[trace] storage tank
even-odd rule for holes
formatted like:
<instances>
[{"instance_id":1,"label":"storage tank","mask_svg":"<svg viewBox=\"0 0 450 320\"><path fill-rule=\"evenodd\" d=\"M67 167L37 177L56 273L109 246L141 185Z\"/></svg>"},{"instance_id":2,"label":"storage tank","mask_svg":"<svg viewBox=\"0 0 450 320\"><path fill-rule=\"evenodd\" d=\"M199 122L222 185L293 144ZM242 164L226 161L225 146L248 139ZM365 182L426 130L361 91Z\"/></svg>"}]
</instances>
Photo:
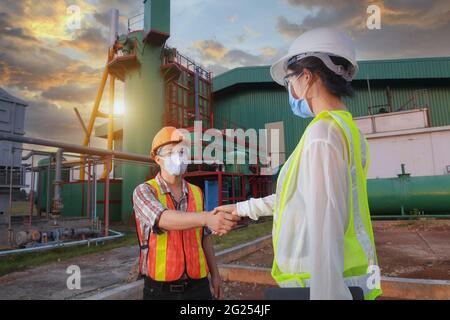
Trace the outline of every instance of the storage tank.
<instances>
[{"instance_id":1,"label":"storage tank","mask_svg":"<svg viewBox=\"0 0 450 320\"><path fill-rule=\"evenodd\" d=\"M383 215L406 215L422 213L427 214L450 214L450 175L434 176L426 176L414 177L404 171L404 166L402 166L402 174L398 174L398 178L374 179L367 180L367 189L371 214L372 216Z\"/></svg>"},{"instance_id":2,"label":"storage tank","mask_svg":"<svg viewBox=\"0 0 450 320\"><path fill-rule=\"evenodd\" d=\"M123 119L123 151L132 153L149 154L152 140L162 126L165 103L165 84L161 70L161 53L170 34L170 0L145 0L144 5L144 30L136 31L119 37L119 43L127 54L112 61L109 66L110 72L125 83L125 102L126 108ZM130 196L136 186L141 183L149 174L149 167L133 164L124 164L122 168L123 183L122 190L122 220L127 221L132 213L132 206Z\"/></svg>"}]
</instances>

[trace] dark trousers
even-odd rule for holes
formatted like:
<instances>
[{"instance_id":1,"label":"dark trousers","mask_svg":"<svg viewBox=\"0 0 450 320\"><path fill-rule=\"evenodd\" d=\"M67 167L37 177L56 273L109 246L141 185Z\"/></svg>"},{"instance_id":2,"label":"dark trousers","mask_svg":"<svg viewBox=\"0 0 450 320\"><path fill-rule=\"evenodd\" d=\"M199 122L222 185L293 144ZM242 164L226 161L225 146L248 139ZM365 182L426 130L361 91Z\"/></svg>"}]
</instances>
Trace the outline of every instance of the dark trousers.
<instances>
[{"instance_id":1,"label":"dark trousers","mask_svg":"<svg viewBox=\"0 0 450 320\"><path fill-rule=\"evenodd\" d=\"M156 281L148 277L144 277L144 300L212 300L211 292L208 278L198 279L189 279L170 282L162 282Z\"/></svg>"}]
</instances>

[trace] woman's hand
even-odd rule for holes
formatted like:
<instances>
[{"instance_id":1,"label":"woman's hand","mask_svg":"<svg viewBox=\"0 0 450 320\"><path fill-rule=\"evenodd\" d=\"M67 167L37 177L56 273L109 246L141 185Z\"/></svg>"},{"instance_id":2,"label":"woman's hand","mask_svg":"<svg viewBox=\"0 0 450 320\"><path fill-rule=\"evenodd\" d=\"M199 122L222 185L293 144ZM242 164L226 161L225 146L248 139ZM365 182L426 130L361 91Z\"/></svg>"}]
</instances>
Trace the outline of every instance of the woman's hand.
<instances>
[{"instance_id":1,"label":"woman's hand","mask_svg":"<svg viewBox=\"0 0 450 320\"><path fill-rule=\"evenodd\" d=\"M237 209L237 205L235 204L228 204L230 205L226 205L220 206L218 207L213 210L214 214L219 212L222 211L232 214L236 216L238 216Z\"/></svg>"},{"instance_id":2,"label":"woman's hand","mask_svg":"<svg viewBox=\"0 0 450 320\"><path fill-rule=\"evenodd\" d=\"M214 294L214 298L219 300L222 299L223 299L224 291L222 284L222 281L219 274L216 274L218 275L211 276L211 282L213 289Z\"/></svg>"}]
</instances>

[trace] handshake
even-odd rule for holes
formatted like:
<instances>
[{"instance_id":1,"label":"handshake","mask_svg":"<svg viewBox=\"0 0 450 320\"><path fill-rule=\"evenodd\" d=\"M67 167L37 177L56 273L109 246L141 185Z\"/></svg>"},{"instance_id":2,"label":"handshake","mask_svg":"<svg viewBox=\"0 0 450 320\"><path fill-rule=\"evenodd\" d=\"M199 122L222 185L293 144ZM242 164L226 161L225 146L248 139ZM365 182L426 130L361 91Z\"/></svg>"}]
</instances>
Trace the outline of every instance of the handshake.
<instances>
[{"instance_id":1,"label":"handshake","mask_svg":"<svg viewBox=\"0 0 450 320\"><path fill-rule=\"evenodd\" d=\"M231 204L229 205L225 205L218 207L213 210L209 212L206 223L207 227L211 230L213 234L221 236L226 234L232 230L238 223L241 219L237 213L237 208L235 204Z\"/></svg>"}]
</instances>

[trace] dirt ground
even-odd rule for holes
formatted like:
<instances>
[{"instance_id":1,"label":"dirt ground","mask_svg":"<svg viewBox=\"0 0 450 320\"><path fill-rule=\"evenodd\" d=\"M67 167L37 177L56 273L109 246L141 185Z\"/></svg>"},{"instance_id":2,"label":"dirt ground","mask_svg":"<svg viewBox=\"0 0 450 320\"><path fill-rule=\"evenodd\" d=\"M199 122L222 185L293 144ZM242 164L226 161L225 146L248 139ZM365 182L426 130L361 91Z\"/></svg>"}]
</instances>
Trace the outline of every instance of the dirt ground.
<instances>
[{"instance_id":1,"label":"dirt ground","mask_svg":"<svg viewBox=\"0 0 450 320\"><path fill-rule=\"evenodd\" d=\"M0 300L5 299L81 299L99 292L105 288L125 284L130 277L138 252L138 247L134 246L114 249L109 251L73 258L27 270L13 273L0 277ZM383 275L396 277L450 280L450 221L438 220L434 221L425 221L373 222L378 256ZM263 299L265 290L272 286L232 282L224 282L225 299L229 300L256 299ZM273 259L273 248L269 245L251 254L231 263L259 267L271 267ZM66 271L67 267L74 264L80 266L81 272L81 290L68 290L66 284L68 275Z\"/></svg>"},{"instance_id":2,"label":"dirt ground","mask_svg":"<svg viewBox=\"0 0 450 320\"><path fill-rule=\"evenodd\" d=\"M223 285L224 287L224 300L264 300L264 294L266 289L274 287L269 285L264 285L245 283L236 282L224 281Z\"/></svg>"},{"instance_id":3,"label":"dirt ground","mask_svg":"<svg viewBox=\"0 0 450 320\"><path fill-rule=\"evenodd\" d=\"M450 221L446 220L421 220L417 221L373 221L374 234L379 262L382 274L384 276L427 279L450 280ZM270 245L232 263L242 265L261 267L271 267L273 259L273 253L272 246Z\"/></svg>"},{"instance_id":4,"label":"dirt ground","mask_svg":"<svg viewBox=\"0 0 450 320\"><path fill-rule=\"evenodd\" d=\"M80 299L94 294L107 287L126 282L135 263L138 252L138 246L118 248L108 251L73 258L66 260L45 265L19 272L16 272L0 277L0 300L13 300L70 299ZM81 289L68 290L67 286L67 279L70 275L66 273L67 268L72 265L76 265L80 267L81 279Z\"/></svg>"}]
</instances>

